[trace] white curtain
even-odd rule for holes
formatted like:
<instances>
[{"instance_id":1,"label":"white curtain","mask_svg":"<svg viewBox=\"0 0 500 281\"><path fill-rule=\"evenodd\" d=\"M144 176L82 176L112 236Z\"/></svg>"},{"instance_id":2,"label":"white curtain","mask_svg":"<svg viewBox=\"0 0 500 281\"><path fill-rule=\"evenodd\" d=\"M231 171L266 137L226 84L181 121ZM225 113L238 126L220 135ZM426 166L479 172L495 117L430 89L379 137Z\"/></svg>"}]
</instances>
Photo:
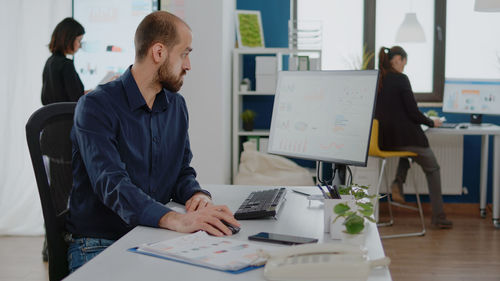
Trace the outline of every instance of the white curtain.
<instances>
[{"instance_id":1,"label":"white curtain","mask_svg":"<svg viewBox=\"0 0 500 281\"><path fill-rule=\"evenodd\" d=\"M1 97L0 108L0 235L38 235L44 233L43 220L40 202L25 136L25 125L30 115L42 105L40 100L42 81L42 73L45 61L51 55L47 48L52 31L57 23L66 17L71 16L72 0L0 0L0 62L2 66L0 70L0 93Z\"/></svg>"}]
</instances>

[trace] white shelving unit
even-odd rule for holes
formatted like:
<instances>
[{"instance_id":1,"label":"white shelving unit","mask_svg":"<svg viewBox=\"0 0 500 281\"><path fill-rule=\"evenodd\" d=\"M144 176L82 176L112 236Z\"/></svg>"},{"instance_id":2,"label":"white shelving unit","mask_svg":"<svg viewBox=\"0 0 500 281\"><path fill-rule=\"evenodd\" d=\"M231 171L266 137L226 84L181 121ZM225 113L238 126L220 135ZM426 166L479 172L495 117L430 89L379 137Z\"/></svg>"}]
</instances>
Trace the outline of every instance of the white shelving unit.
<instances>
[{"instance_id":1,"label":"white shelving unit","mask_svg":"<svg viewBox=\"0 0 500 281\"><path fill-rule=\"evenodd\" d=\"M251 49L233 49L233 79L232 83L233 87L232 134L232 176L233 182L238 170L240 155L240 148L242 141L244 141L242 137L249 136L256 136L265 137L269 136L269 130L262 130L244 131L243 128L240 116L243 106L243 98L246 96L271 96L275 94L274 92L244 91L240 91L240 84L243 78L243 71L244 67L243 62L243 57L246 55L269 55L276 56L277 60L277 72L283 70L283 56L308 56L311 58L318 58L317 70L321 70L321 50L302 50L283 48L255 48Z\"/></svg>"}]
</instances>

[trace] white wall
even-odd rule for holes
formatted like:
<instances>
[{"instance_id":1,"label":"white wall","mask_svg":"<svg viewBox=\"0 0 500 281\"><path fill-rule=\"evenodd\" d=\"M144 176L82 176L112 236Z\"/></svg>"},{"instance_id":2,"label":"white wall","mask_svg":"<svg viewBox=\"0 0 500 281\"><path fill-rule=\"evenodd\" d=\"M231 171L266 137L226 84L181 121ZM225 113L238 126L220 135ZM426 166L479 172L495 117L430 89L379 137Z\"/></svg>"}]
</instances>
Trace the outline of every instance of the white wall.
<instances>
[{"instance_id":1,"label":"white wall","mask_svg":"<svg viewBox=\"0 0 500 281\"><path fill-rule=\"evenodd\" d=\"M185 0L183 10L181 6L179 15L190 25L193 35L193 51L190 56L192 69L186 76L183 87L180 92L186 99L190 117L190 134L191 146L194 156L192 165L198 173L198 179L201 184L230 184L230 169L231 145L230 140L231 118L231 55L235 40L234 12L235 8L235 0Z\"/></svg>"},{"instance_id":2,"label":"white wall","mask_svg":"<svg viewBox=\"0 0 500 281\"><path fill-rule=\"evenodd\" d=\"M0 12L0 35L2 39L0 46L0 59L4 65L0 70L0 92L2 99L0 106L0 235L30 234L35 235L44 233L42 213L33 171L26 143L25 125L31 113L41 106L40 98L43 66L50 53L47 48L53 28L65 17L71 16L71 0L17 0L15 1L2 1ZM235 0L185 0L185 19L191 26L194 34L192 60L193 70L188 74L182 93L186 98L190 112L190 127L192 149L194 153L193 166L197 169L201 183L230 183L230 153L231 55L234 42L234 20Z\"/></svg>"},{"instance_id":3,"label":"white wall","mask_svg":"<svg viewBox=\"0 0 500 281\"><path fill-rule=\"evenodd\" d=\"M44 233L42 212L33 170L27 146L25 132L25 125L31 113L41 106L42 72L46 59L51 55L47 47L53 29L64 17L71 16L71 1L65 0L18 0L14 1L2 1L0 12L0 60L2 64L0 71L0 94L2 98L0 105L0 235L14 235L23 234L36 235Z\"/></svg>"}]
</instances>

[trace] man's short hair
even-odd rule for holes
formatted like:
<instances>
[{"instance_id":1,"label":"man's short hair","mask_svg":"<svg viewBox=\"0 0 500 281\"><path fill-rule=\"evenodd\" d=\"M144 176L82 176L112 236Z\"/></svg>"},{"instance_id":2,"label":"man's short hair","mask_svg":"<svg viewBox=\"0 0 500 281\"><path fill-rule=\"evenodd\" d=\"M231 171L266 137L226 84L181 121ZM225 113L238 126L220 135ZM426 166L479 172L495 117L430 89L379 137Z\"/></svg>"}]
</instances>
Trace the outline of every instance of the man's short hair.
<instances>
[{"instance_id":1,"label":"man's short hair","mask_svg":"<svg viewBox=\"0 0 500 281\"><path fill-rule=\"evenodd\" d=\"M176 16L165 11L158 11L150 14L143 19L137 28L134 39L136 60L140 61L145 58L150 47L156 43L160 43L164 45L169 49L179 43L179 38L177 30L177 24L183 24L189 28L189 27L183 20Z\"/></svg>"}]
</instances>

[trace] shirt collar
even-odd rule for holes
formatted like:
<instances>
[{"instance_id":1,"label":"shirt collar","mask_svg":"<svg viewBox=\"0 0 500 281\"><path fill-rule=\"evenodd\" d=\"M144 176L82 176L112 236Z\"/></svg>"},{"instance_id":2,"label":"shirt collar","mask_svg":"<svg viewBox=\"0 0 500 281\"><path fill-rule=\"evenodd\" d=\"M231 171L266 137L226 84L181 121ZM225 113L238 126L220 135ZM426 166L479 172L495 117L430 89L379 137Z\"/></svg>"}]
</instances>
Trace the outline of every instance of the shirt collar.
<instances>
[{"instance_id":1,"label":"shirt collar","mask_svg":"<svg viewBox=\"0 0 500 281\"><path fill-rule=\"evenodd\" d=\"M128 102L131 110L133 111L139 108L144 107L148 107L144 98L141 93L131 72L131 65L127 70L120 78L122 81ZM162 88L162 89L157 95L154 102L153 107L153 111L165 111L169 102L166 89Z\"/></svg>"}]
</instances>

